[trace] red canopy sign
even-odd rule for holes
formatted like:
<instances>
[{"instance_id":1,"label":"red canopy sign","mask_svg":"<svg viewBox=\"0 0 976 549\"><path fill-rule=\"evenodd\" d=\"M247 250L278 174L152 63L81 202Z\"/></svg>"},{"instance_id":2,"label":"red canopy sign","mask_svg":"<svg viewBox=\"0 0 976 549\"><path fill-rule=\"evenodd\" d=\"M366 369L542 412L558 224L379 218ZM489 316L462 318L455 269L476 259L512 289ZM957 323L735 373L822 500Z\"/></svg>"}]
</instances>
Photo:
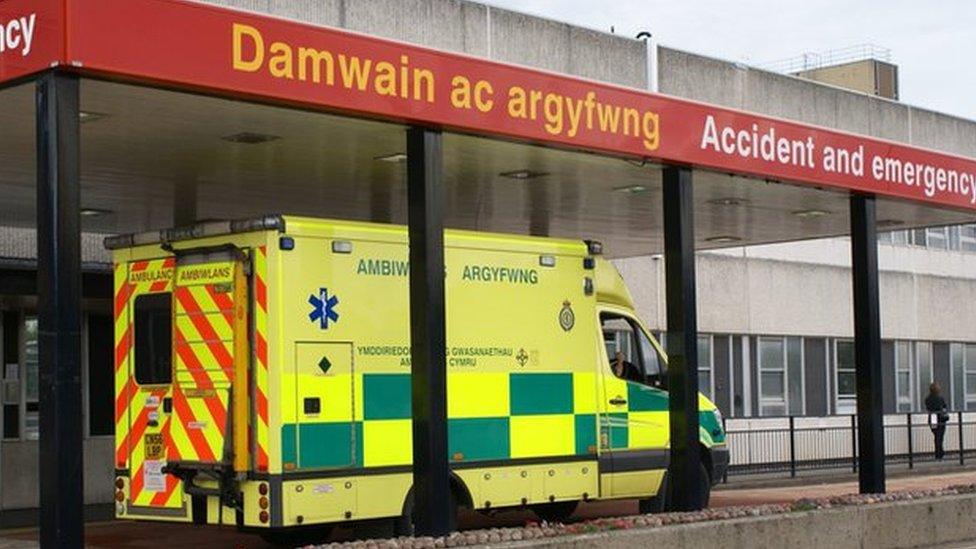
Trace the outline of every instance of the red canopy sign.
<instances>
[{"instance_id":1,"label":"red canopy sign","mask_svg":"<svg viewBox=\"0 0 976 549\"><path fill-rule=\"evenodd\" d=\"M56 38L40 30L60 27L51 4L64 4L64 52L59 61L78 70L249 98L278 101L348 113L627 156L642 157L776 179L869 192L976 211L976 161L884 141L572 77L455 54L347 32L179 0L0 0L0 24L38 13L30 55L59 50ZM12 61L26 45L26 34L7 42L8 51L0 53L0 81L44 68L50 61L18 66ZM17 23L13 31L26 30L27 23Z\"/></svg>"}]
</instances>

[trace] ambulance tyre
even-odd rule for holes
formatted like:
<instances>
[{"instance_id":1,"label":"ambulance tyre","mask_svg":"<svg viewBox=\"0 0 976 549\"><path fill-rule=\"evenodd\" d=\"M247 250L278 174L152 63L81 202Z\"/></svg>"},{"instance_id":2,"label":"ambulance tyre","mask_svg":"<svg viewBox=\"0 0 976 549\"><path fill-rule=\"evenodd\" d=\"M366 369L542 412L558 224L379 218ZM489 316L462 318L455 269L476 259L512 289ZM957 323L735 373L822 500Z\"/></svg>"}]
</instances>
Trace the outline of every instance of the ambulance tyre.
<instances>
[{"instance_id":1,"label":"ambulance tyre","mask_svg":"<svg viewBox=\"0 0 976 549\"><path fill-rule=\"evenodd\" d=\"M401 516L393 519L393 532L394 536L413 536L415 531L413 514L414 512L414 494L412 488L406 498ZM450 521L452 531L457 531L459 499L456 490L460 489L452 482L450 494L450 502L452 515Z\"/></svg>"},{"instance_id":2,"label":"ambulance tyre","mask_svg":"<svg viewBox=\"0 0 976 549\"><path fill-rule=\"evenodd\" d=\"M535 515L541 520L551 523L565 523L574 513L580 501L574 500L572 501L564 501L540 504L534 504L531 508Z\"/></svg>"},{"instance_id":3,"label":"ambulance tyre","mask_svg":"<svg viewBox=\"0 0 976 549\"><path fill-rule=\"evenodd\" d=\"M327 542L333 530L333 526L321 525L323 526L296 527L263 531L258 534L262 540L271 545L285 547L293 547Z\"/></svg>"}]
</instances>

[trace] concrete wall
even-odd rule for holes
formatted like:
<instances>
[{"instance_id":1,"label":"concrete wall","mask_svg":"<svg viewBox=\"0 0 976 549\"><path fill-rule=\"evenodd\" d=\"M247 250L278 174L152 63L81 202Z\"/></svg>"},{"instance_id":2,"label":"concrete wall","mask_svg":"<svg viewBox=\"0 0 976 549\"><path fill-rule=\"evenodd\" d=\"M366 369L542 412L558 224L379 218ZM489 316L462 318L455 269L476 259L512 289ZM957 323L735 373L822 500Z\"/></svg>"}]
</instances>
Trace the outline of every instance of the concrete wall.
<instances>
[{"instance_id":1,"label":"concrete wall","mask_svg":"<svg viewBox=\"0 0 976 549\"><path fill-rule=\"evenodd\" d=\"M976 510L976 495L962 495L942 498L838 508L756 517L627 530L499 544L494 547L541 547L617 549L636 547L719 547L740 548L763 547L787 547L798 549L830 547L837 549L935 547L976 539L976 522L971 519Z\"/></svg>"},{"instance_id":2,"label":"concrete wall","mask_svg":"<svg viewBox=\"0 0 976 549\"><path fill-rule=\"evenodd\" d=\"M39 477L37 441L2 441L0 445L0 510L31 508L39 506L39 497L38 493ZM84 440L84 495L86 504L107 503L113 501L114 459L114 437L95 437Z\"/></svg>"},{"instance_id":3,"label":"concrete wall","mask_svg":"<svg viewBox=\"0 0 976 549\"><path fill-rule=\"evenodd\" d=\"M460 0L202 0L208 3L244 9L324 25L338 27L369 34L508 62L640 88L646 88L646 49L643 42L481 4Z\"/></svg>"},{"instance_id":4,"label":"concrete wall","mask_svg":"<svg viewBox=\"0 0 976 549\"><path fill-rule=\"evenodd\" d=\"M850 266L828 262L816 263L744 254L700 253L697 259L698 311L699 328L702 332L747 334L852 337L853 331ZM972 278L975 268L968 277L918 273L908 270L882 271L880 277L882 336L887 339L915 339L941 341L976 341L976 309L959 304L976 302L976 281ZM654 257L640 257L614 261L632 292L638 312L652 330L666 329L663 261ZM938 254L949 257L974 254L957 254L927 250L913 250L921 255ZM894 250L901 255L906 250Z\"/></svg>"}]
</instances>

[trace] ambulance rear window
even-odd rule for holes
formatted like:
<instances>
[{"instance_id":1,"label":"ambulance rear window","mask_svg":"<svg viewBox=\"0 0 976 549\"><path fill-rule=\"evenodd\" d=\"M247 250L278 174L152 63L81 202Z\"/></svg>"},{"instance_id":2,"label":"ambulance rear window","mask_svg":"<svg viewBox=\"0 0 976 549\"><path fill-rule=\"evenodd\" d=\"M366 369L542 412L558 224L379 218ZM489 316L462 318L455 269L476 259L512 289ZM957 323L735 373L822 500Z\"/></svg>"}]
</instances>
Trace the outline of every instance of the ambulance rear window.
<instances>
[{"instance_id":1,"label":"ambulance rear window","mask_svg":"<svg viewBox=\"0 0 976 549\"><path fill-rule=\"evenodd\" d=\"M172 376L171 360L172 352L172 298L170 293L143 294L136 298L134 307L135 313L134 333L135 345L134 351L135 377L139 385L170 384Z\"/></svg>"}]
</instances>

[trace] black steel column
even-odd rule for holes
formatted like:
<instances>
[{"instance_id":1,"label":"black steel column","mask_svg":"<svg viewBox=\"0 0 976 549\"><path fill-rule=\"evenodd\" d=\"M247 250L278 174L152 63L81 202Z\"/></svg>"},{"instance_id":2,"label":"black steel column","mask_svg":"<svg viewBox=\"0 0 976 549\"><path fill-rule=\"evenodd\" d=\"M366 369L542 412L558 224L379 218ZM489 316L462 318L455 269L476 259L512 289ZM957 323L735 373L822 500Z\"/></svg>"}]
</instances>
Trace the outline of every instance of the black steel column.
<instances>
[{"instance_id":1,"label":"black steel column","mask_svg":"<svg viewBox=\"0 0 976 549\"><path fill-rule=\"evenodd\" d=\"M442 208L443 201L442 176L442 138L439 132L416 128L407 130L410 300L413 445L415 528L418 535L444 535L454 530L448 466L445 295L444 285L445 275Z\"/></svg>"},{"instance_id":2,"label":"black steel column","mask_svg":"<svg viewBox=\"0 0 976 549\"><path fill-rule=\"evenodd\" d=\"M670 452L671 498L673 509L683 511L697 510L705 507L700 492L702 478L699 430L696 288L692 178L692 170L682 167L665 167L663 171L663 206L666 289L668 373L671 448Z\"/></svg>"},{"instance_id":3,"label":"black steel column","mask_svg":"<svg viewBox=\"0 0 976 549\"><path fill-rule=\"evenodd\" d=\"M38 313L39 393L40 546L44 548L83 547L83 480L81 373L81 321L80 194L79 161L79 85L77 76L50 71L38 80L36 89Z\"/></svg>"},{"instance_id":4,"label":"black steel column","mask_svg":"<svg viewBox=\"0 0 976 549\"><path fill-rule=\"evenodd\" d=\"M855 350L858 439L859 488L861 493L885 493L884 444L884 434L882 408L881 345L875 197L871 195L856 193L851 195L850 204Z\"/></svg>"}]
</instances>

